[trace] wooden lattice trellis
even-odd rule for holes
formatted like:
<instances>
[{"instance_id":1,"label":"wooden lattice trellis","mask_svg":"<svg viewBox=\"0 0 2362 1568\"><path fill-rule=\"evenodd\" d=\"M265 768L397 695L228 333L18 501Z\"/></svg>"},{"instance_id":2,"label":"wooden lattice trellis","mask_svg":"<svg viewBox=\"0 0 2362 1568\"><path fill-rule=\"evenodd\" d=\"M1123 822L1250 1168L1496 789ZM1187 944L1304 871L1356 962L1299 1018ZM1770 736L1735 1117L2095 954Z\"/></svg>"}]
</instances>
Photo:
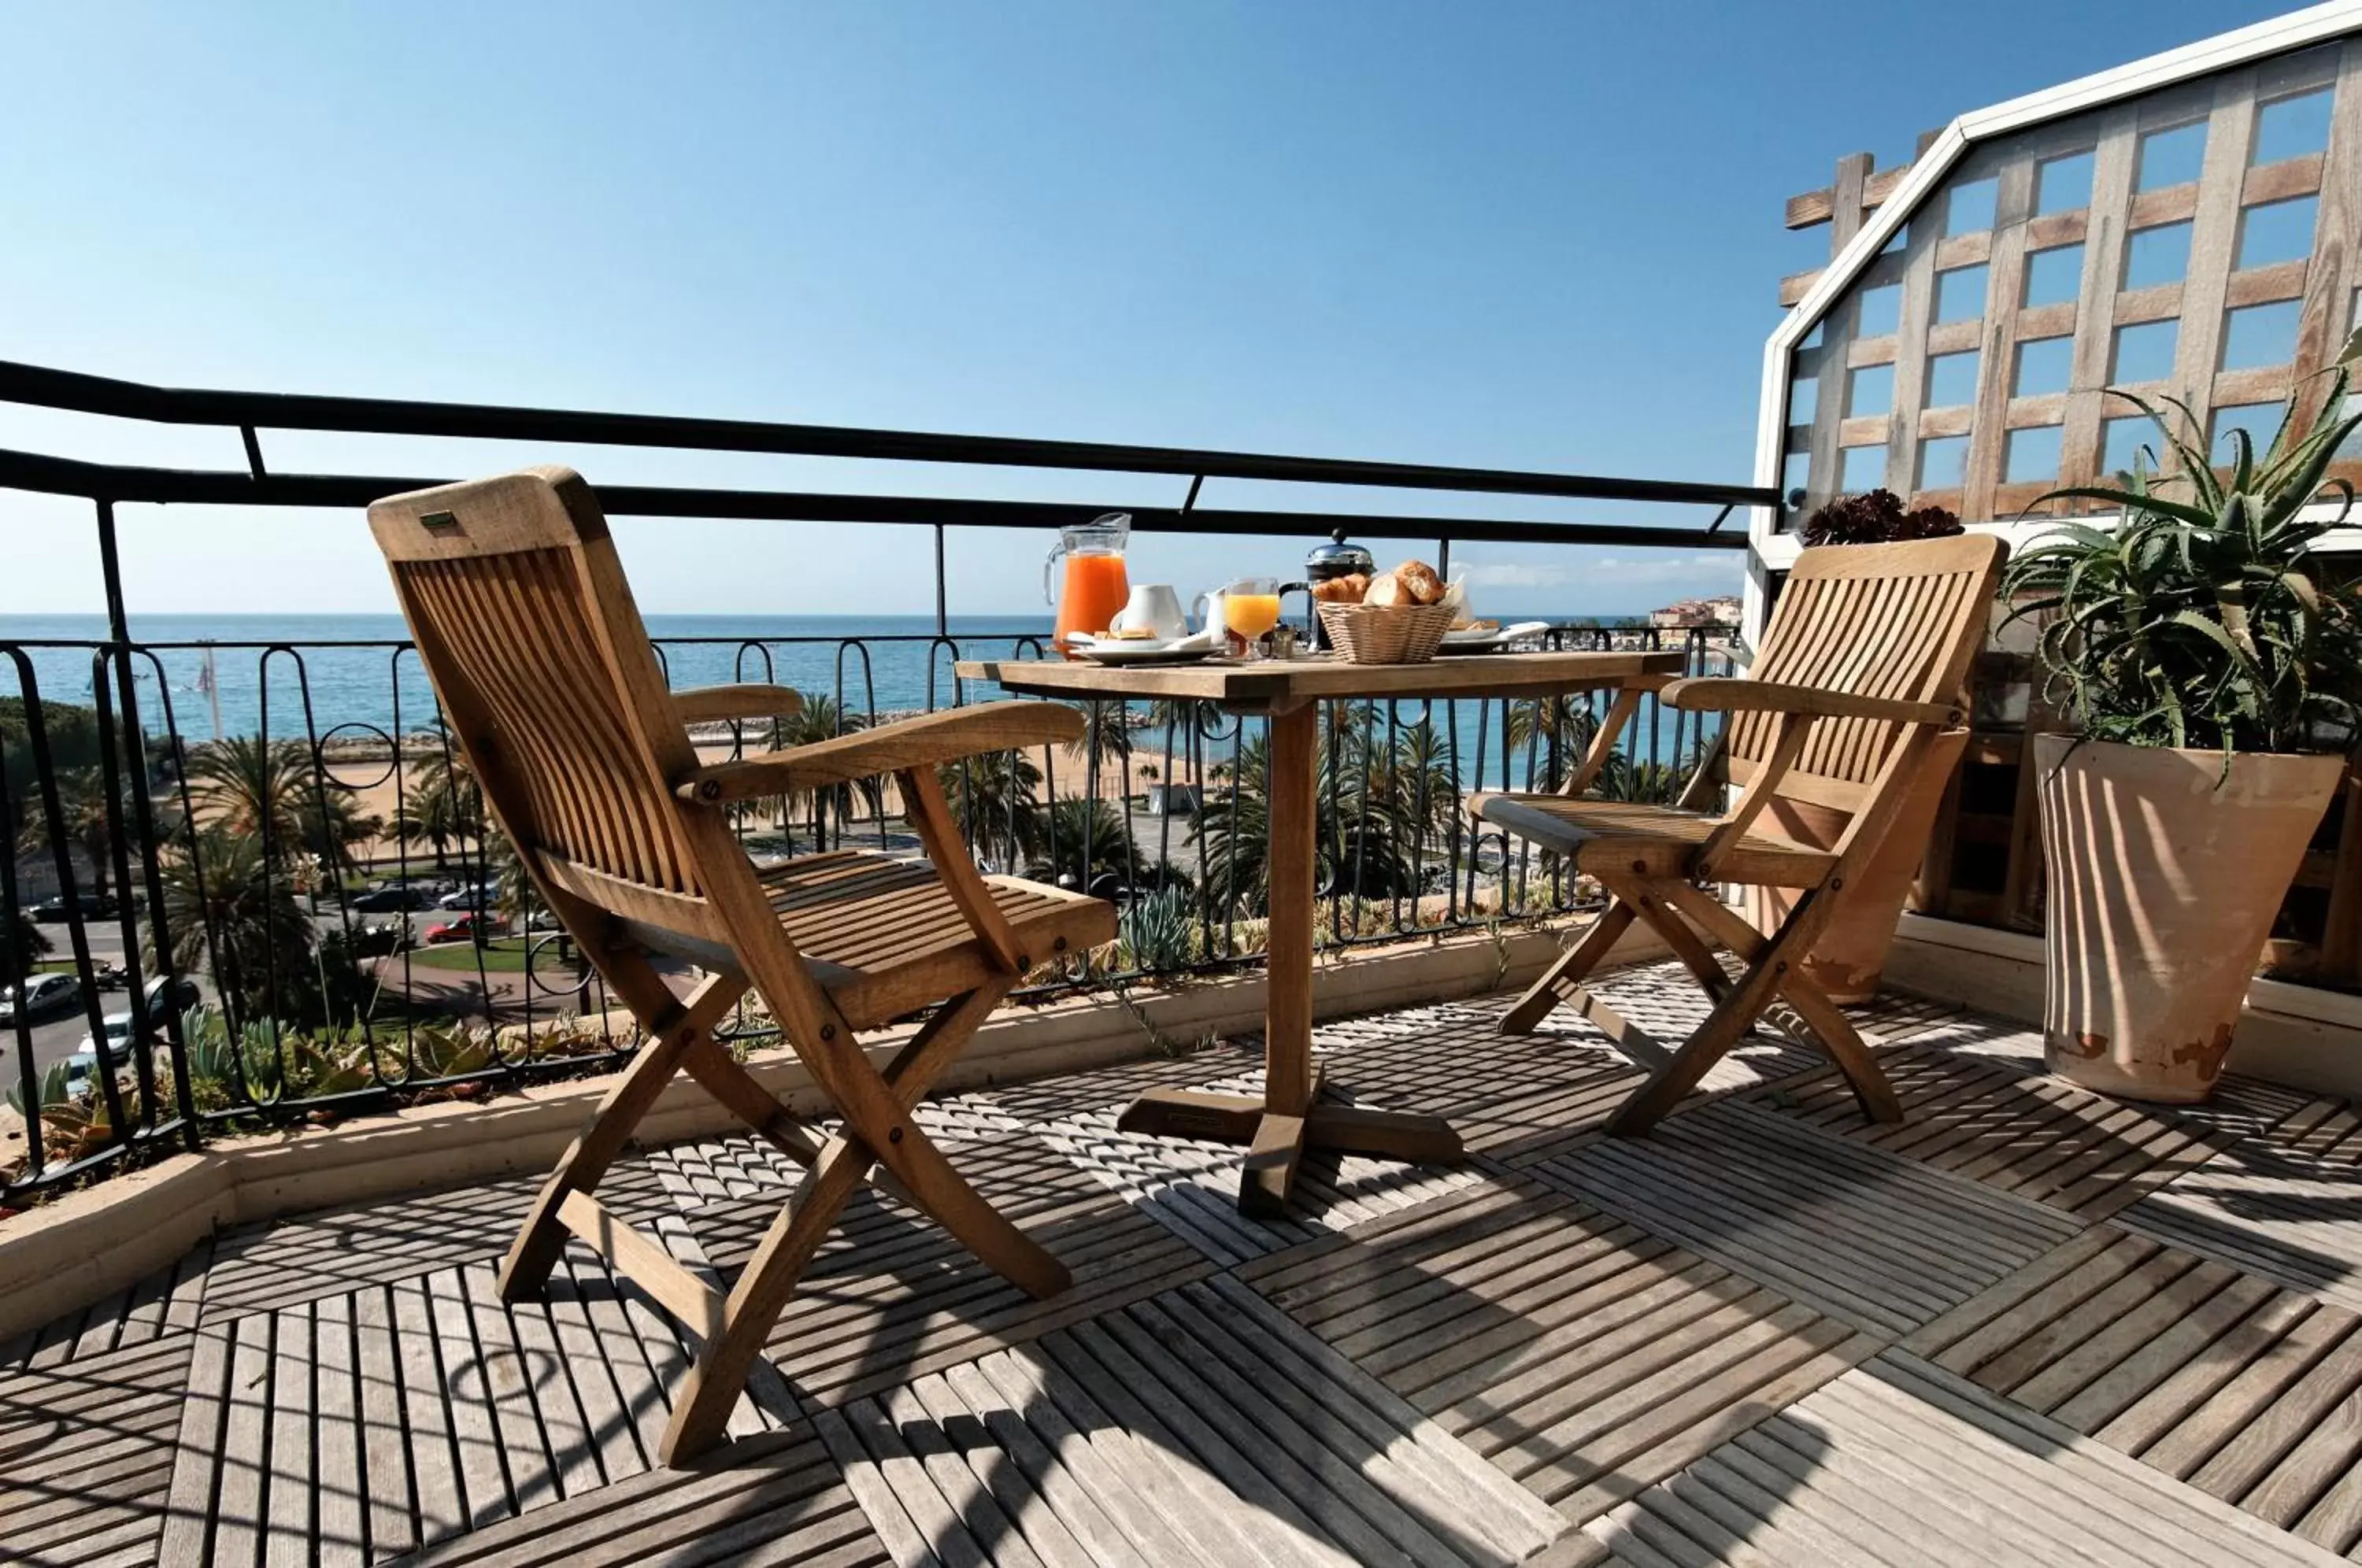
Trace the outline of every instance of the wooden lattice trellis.
<instances>
[{"instance_id":1,"label":"wooden lattice trellis","mask_svg":"<svg viewBox=\"0 0 2362 1568\"><path fill-rule=\"evenodd\" d=\"M2354 323L2362 177L2362 39L2350 39L2235 69L1978 145L1908 215L1907 228L1835 302L1793 360L1790 409L1803 413L1795 384L1813 382L1809 415L1789 425L1790 485L1801 454L1809 504L1874 482L1980 521L2010 521L2057 485L2092 483L2103 474L2107 420L2134 413L2103 388L2180 396L2211 425L2216 413L2277 403L2325 364ZM1841 160L1834 186L1790 201L1789 226L1832 225L1833 254L1900 185L1909 167L1874 172L1867 154ZM2279 363L2223 368L2227 313L2283 302L2297 306L2290 358ZM2323 147L2257 163L2258 118L2323 94L2329 130ZM2301 211L2275 204L2313 200L2312 241L2306 255L2249 266L2240 249L2253 210L2283 218ZM2169 375L2118 382L2113 359L2120 329L2164 321L2179 323ZM2125 258L2136 237L2187 225L2187 261L2179 279L2126 288ZM2149 138L2202 126L2204 152L2197 178L2164 185L2140 176ZM2069 342L2066 387L2015 396L2020 350L2028 344ZM2029 304L2025 291L2030 259L2078 247L2073 297ZM1938 355L1977 354L1970 401L1933 403L1928 369ZM2055 429L2059 458L2055 470L2009 479L2010 436L2030 430L2044 452ZM1959 436L1968 442L1959 475L1922 472L1924 444ZM1892 379L1886 408L1852 413L1857 384ZM2089 195L2069 205L2044 182L2081 182L2088 170ZM1989 187L1992 216L1981 227L1953 220L1956 195L1975 222ZM1982 267L1981 309L1968 315L1959 299ZM1816 273L1785 282L1783 302L1803 298Z\"/></svg>"}]
</instances>

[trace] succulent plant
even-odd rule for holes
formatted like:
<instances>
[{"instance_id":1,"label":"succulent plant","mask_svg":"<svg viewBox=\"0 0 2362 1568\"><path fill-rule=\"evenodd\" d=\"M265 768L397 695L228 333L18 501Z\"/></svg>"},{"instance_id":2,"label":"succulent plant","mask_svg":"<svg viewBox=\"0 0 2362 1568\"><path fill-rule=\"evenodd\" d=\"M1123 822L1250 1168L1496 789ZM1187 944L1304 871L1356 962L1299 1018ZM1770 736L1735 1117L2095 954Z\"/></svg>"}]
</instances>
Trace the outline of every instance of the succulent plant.
<instances>
[{"instance_id":1,"label":"succulent plant","mask_svg":"<svg viewBox=\"0 0 2362 1568\"><path fill-rule=\"evenodd\" d=\"M2074 487L2053 493L2120 504L2124 516L2113 529L2064 522L2014 558L2003 581L2015 617L2042 617L2037 653L2049 698L2067 706L2092 738L2139 745L2217 749L2232 754L2349 750L2362 723L2362 602L2351 580L2313 551L2324 536L2344 524L2355 502L2353 486L2327 473L2339 447L2362 425L2362 414L2345 414L2350 363L2362 350L2358 333L2334 368L2308 434L2298 435L2299 393L2292 395L2274 439L2259 458L2246 430L2232 432L2228 466L2219 472L2202 448L2197 416L2177 399L2161 400L2180 415L2180 432L2152 402L2114 391L2149 417L2176 465L2161 475L2146 448L2116 486Z\"/></svg>"}]
</instances>

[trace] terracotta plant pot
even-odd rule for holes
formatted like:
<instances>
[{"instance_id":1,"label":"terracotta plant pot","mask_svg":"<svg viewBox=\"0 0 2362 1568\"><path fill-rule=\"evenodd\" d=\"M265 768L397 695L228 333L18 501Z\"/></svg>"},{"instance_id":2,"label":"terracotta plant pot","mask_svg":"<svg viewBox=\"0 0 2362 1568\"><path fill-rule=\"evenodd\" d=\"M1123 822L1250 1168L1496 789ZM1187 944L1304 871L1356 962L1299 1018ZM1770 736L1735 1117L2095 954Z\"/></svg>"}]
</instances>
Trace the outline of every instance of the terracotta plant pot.
<instances>
[{"instance_id":1,"label":"terracotta plant pot","mask_svg":"<svg viewBox=\"0 0 2362 1568\"><path fill-rule=\"evenodd\" d=\"M2222 1070L2244 999L2280 904L2345 771L2342 756L2240 753L2225 777L2221 752L2140 747L2044 734L2034 742L2047 884L2046 1051L2051 1070L2086 1088L2136 1099L2191 1104L2207 1098Z\"/></svg>"},{"instance_id":2,"label":"terracotta plant pot","mask_svg":"<svg viewBox=\"0 0 2362 1568\"><path fill-rule=\"evenodd\" d=\"M1930 745L1925 765L1873 857L1841 899L1804 966L1807 974L1838 1004L1854 1005L1870 1000L1878 991L1897 924L1923 862L1937 814L1970 735L1966 728L1938 734ZM1756 830L1820 849L1834 847L1850 815L1807 802L1779 799L1767 808ZM1759 931L1772 933L1793 908L1797 895L1793 889L1748 889L1748 915Z\"/></svg>"}]
</instances>

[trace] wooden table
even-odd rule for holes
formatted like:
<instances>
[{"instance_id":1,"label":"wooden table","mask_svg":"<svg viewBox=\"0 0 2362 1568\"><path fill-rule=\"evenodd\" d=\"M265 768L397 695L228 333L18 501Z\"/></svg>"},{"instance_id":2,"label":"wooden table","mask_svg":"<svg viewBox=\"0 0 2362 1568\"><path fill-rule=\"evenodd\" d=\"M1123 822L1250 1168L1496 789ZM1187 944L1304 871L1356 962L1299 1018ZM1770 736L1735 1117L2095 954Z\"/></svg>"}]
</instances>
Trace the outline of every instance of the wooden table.
<instances>
[{"instance_id":1,"label":"wooden table","mask_svg":"<svg viewBox=\"0 0 2362 1568\"><path fill-rule=\"evenodd\" d=\"M1118 1121L1123 1130L1245 1144L1249 1150L1239 1197L1242 1209L1269 1214L1284 1208L1304 1148L1321 1147L1425 1163L1458 1159L1462 1145L1444 1119L1317 1102L1320 1085L1311 1063L1312 977L1315 925L1318 704L1320 700L1533 697L1614 686L1639 675L1679 675L1684 663L1680 652L1544 653L1451 657L1419 665L1356 666L1327 654L1278 662L1209 661L1193 665L1115 668L1060 660L967 661L956 665L962 679L994 681L1011 691L1077 701L1197 699L1233 712L1268 715L1270 722L1266 1064L1264 1098L1182 1090L1153 1090L1133 1102Z\"/></svg>"}]
</instances>

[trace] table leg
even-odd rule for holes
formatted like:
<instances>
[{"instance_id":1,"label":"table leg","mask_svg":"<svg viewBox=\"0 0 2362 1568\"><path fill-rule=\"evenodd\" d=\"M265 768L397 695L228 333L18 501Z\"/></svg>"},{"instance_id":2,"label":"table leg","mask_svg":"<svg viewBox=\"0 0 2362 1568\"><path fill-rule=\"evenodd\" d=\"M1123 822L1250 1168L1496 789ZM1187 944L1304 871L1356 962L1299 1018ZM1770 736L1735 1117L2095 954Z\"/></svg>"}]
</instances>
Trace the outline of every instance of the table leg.
<instances>
[{"instance_id":1,"label":"table leg","mask_svg":"<svg viewBox=\"0 0 2362 1568\"><path fill-rule=\"evenodd\" d=\"M1309 702L1272 716L1269 734L1267 883L1268 887L1265 1116L1251 1147L1242 1179L1241 1208L1252 1211L1276 1212L1285 1206L1303 1150L1307 1113L1312 1101L1311 1047L1311 989L1316 894L1319 705Z\"/></svg>"},{"instance_id":2,"label":"table leg","mask_svg":"<svg viewBox=\"0 0 2362 1568\"><path fill-rule=\"evenodd\" d=\"M1153 1089L1136 1099L1118 1119L1120 1131L1245 1144L1248 1150L1241 1182L1239 1205L1244 1212L1275 1217L1283 1211L1305 1148L1320 1147L1413 1162L1449 1162L1462 1157L1462 1141L1441 1117L1316 1104L1319 1080L1311 1061L1313 938L1316 912L1319 706L1310 702L1272 717L1269 746L1267 988L1265 1091L1263 1099L1185 1089Z\"/></svg>"}]
</instances>

